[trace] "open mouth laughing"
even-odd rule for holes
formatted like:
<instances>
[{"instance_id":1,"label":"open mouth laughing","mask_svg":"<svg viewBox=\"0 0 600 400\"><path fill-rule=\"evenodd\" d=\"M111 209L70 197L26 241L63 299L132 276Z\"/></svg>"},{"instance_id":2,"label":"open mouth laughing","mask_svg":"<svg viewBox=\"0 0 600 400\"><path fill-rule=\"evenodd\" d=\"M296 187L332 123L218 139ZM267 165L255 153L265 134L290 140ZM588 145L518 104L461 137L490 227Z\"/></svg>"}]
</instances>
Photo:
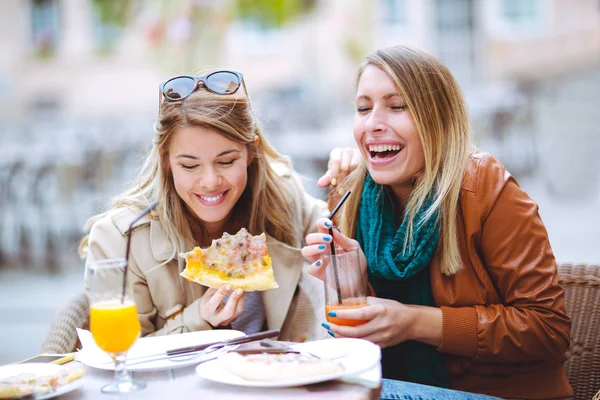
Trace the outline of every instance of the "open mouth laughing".
<instances>
[{"instance_id":1,"label":"open mouth laughing","mask_svg":"<svg viewBox=\"0 0 600 400\"><path fill-rule=\"evenodd\" d=\"M404 146L397 144L368 144L367 147L371 164L376 165L383 165L387 164L391 162L401 153L404 148Z\"/></svg>"}]
</instances>

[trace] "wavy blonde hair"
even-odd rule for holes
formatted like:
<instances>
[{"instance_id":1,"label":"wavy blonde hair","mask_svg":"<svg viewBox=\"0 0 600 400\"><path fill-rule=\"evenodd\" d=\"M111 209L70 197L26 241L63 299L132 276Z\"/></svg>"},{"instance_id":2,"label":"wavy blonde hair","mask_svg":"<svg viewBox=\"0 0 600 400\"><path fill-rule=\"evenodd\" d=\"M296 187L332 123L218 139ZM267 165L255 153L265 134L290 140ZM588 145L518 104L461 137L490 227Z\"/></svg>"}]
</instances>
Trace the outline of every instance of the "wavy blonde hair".
<instances>
[{"instance_id":1,"label":"wavy blonde hair","mask_svg":"<svg viewBox=\"0 0 600 400\"><path fill-rule=\"evenodd\" d=\"M111 209L129 207L141 212L150 202L158 201L159 205L152 211L151 218L157 219L174 247L174 251L169 261L179 252L188 250L196 245L190 226L201 223L187 208L175 190L173 177L170 168L168 151L171 138L177 130L185 127L196 126L213 129L228 139L246 145L253 159L248 168L248 179L246 188L230 214L240 219L252 234L267 233L276 239L295 247L298 239L290 227L293 223L293 207L291 203L291 192L284 178L273 169L271 162L276 161L291 168L290 160L276 151L266 140L253 113L248 96L232 95L217 95L200 88L181 101L171 102L163 100L155 126L155 135L152 148L147 156L140 172L131 188L117 197ZM108 214L110 210L90 218L85 225L86 235L80 243L80 254L85 257L90 229L95 222ZM255 142L256 135L260 139Z\"/></svg>"},{"instance_id":2,"label":"wavy blonde hair","mask_svg":"<svg viewBox=\"0 0 600 400\"><path fill-rule=\"evenodd\" d=\"M457 231L457 222L460 188L470 153L470 128L467 110L461 89L452 74L442 62L424 51L403 46L397 46L378 50L367 57L359 68L356 81L357 86L363 72L368 65L373 65L383 70L394 81L398 91L405 101L421 141L425 158L425 167L422 174L416 178L405 212L409 219L407 240L404 244L405 251L412 246L413 218L430 194L434 194L434 202L425 214L425 218L434 218L439 210L439 222L441 226L440 239L438 245L441 272L447 275L455 274L462 265L459 249ZM350 198L344 208L339 220L341 230L351 237L355 236L359 209L360 199L367 170L364 162L345 180L343 189L351 189L355 195Z\"/></svg>"}]
</instances>

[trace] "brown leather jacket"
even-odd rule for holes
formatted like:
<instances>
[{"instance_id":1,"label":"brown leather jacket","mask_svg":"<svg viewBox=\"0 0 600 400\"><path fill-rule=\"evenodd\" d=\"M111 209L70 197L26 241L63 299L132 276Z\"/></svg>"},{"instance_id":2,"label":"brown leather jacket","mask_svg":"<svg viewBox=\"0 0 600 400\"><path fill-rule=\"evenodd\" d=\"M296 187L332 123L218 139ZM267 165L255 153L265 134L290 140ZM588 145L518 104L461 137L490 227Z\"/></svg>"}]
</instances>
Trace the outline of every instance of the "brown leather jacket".
<instances>
[{"instance_id":1,"label":"brown leather jacket","mask_svg":"<svg viewBox=\"0 0 600 400\"><path fill-rule=\"evenodd\" d=\"M538 213L538 206L521 188L500 162L487 153L474 153L471 158L461 187L459 225L459 244L464 267L453 276L442 275L435 256L431 266L431 284L435 303L443 311L443 334L438 351L444 353L453 388L507 398L545 399L571 397L572 391L564 370L564 358L570 342L570 320L565 310L564 293L558 283L556 262L550 246L546 230Z\"/></svg>"}]
</instances>

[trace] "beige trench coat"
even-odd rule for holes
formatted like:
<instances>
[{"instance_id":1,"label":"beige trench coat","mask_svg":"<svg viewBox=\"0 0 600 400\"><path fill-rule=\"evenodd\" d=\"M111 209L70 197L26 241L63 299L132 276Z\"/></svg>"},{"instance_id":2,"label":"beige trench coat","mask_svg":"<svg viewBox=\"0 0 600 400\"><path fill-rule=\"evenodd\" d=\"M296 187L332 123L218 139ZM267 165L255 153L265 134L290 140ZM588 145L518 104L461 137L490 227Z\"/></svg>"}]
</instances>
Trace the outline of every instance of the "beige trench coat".
<instances>
[{"instance_id":1,"label":"beige trench coat","mask_svg":"<svg viewBox=\"0 0 600 400\"><path fill-rule=\"evenodd\" d=\"M133 283L135 300L142 328L142 335L163 335L211 329L210 325L200 317L199 302L207 287L188 281L179 275L184 266L175 253L175 249L167 238L158 221L143 217L134 227L132 239L128 278ZM327 338L326 330L319 326L324 319L324 295L322 282L306 273L306 262L299 251L307 234L316 230L316 220L327 215L328 210L325 202L313 198L305 193L297 174L283 174L292 189L296 211L294 224L289 229L295 229L299 240L293 248L267 235L267 246L271 257L275 277L279 288L262 292L268 329L281 329L280 339L297 342ZM126 250L126 231L138 211L123 208L114 210L94 224L90 233L86 264L103 258L124 257ZM85 287L88 293L87 281ZM174 255L174 259L167 262Z\"/></svg>"}]
</instances>

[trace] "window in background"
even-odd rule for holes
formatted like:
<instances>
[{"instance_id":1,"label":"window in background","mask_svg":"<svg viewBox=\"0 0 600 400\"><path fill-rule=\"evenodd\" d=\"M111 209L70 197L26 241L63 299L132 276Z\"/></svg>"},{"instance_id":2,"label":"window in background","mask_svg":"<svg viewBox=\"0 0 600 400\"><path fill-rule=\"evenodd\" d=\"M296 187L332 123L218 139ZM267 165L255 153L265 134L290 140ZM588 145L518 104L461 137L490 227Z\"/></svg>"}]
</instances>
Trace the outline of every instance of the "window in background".
<instances>
[{"instance_id":1,"label":"window in background","mask_svg":"<svg viewBox=\"0 0 600 400\"><path fill-rule=\"evenodd\" d=\"M410 3L405 0L378 0L373 2L372 21L374 40L375 47L388 47L400 44L418 44L418 39L416 36L415 28L419 24L410 23L411 14L422 4L417 2ZM360 44L367 35L358 31L353 37L360 49ZM365 52L359 50L360 55L357 59L361 59ZM409 10L409 6L414 8Z\"/></svg>"},{"instance_id":2,"label":"window in background","mask_svg":"<svg viewBox=\"0 0 600 400\"><path fill-rule=\"evenodd\" d=\"M269 26L262 23L259 19L250 16L237 21L237 29L232 30L240 35L235 40L238 44L234 46L249 55L255 56L262 55L271 55L282 51L282 28L275 26ZM239 46L239 39L243 42L243 46Z\"/></svg>"},{"instance_id":3,"label":"window in background","mask_svg":"<svg viewBox=\"0 0 600 400\"><path fill-rule=\"evenodd\" d=\"M550 24L554 6L554 2L550 0L490 0L481 3L482 9L486 18L486 27L492 37L504 40L520 40L532 37L540 37L545 35Z\"/></svg>"},{"instance_id":4,"label":"window in background","mask_svg":"<svg viewBox=\"0 0 600 400\"><path fill-rule=\"evenodd\" d=\"M93 36L96 49L101 53L109 53L114 50L121 37L131 11L132 0L92 0L92 6Z\"/></svg>"},{"instance_id":5,"label":"window in background","mask_svg":"<svg viewBox=\"0 0 600 400\"><path fill-rule=\"evenodd\" d=\"M55 53L57 48L59 28L58 8L56 0L32 0L31 5L31 23L33 44L35 55L42 58L52 57Z\"/></svg>"},{"instance_id":6,"label":"window in background","mask_svg":"<svg viewBox=\"0 0 600 400\"><path fill-rule=\"evenodd\" d=\"M501 9L501 16L507 25L515 27L524 27L534 25L538 23L541 15L540 10L540 5L538 0L502 0Z\"/></svg>"},{"instance_id":7,"label":"window in background","mask_svg":"<svg viewBox=\"0 0 600 400\"><path fill-rule=\"evenodd\" d=\"M435 26L433 34L435 52L449 67L461 85L466 88L477 76L478 45L476 40L477 34L477 25L475 19L475 7L474 0L435 0L433 9Z\"/></svg>"},{"instance_id":8,"label":"window in background","mask_svg":"<svg viewBox=\"0 0 600 400\"><path fill-rule=\"evenodd\" d=\"M408 20L406 4L406 0L380 0L380 4L379 11L381 16L381 20L390 28L395 29L400 29L404 28Z\"/></svg>"}]
</instances>

